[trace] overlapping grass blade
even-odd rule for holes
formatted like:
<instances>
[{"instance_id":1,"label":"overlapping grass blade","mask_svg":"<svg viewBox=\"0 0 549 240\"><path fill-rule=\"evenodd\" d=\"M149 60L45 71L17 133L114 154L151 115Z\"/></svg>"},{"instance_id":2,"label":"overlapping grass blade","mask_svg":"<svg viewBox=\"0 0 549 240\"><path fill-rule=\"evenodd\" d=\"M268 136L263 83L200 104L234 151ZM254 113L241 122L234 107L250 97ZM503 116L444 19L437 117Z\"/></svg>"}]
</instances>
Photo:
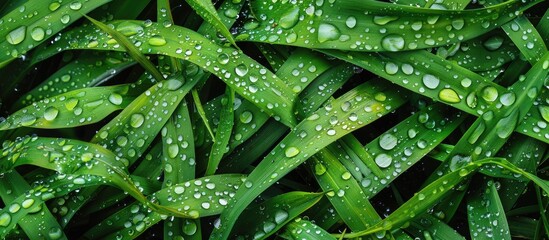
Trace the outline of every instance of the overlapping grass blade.
<instances>
[{"instance_id":1,"label":"overlapping grass blade","mask_svg":"<svg viewBox=\"0 0 549 240\"><path fill-rule=\"evenodd\" d=\"M256 0L251 2L253 12L259 22L253 22L242 28L236 40L243 40L263 42L312 48L327 48L356 51L398 51L420 49L442 46L470 39L485 33L515 18L523 11L540 1L521 2L517 1L509 1L490 8L461 11L430 9L424 9L375 1L364 5L359 1L324 2L306 1L298 3L290 2L278 2L269 4L265 1Z\"/></svg>"},{"instance_id":2,"label":"overlapping grass blade","mask_svg":"<svg viewBox=\"0 0 549 240\"><path fill-rule=\"evenodd\" d=\"M222 214L220 228L215 229L210 238L226 238L230 233L236 219L248 204L265 189L324 147L341 137L373 121L391 110L403 100L398 94L387 94L385 91L388 86L363 84L330 103L307 118L294 128L279 144L256 168L249 176L242 190L238 191L235 197L239 201L232 201L229 209ZM372 95L367 92L378 92ZM303 145L303 141L310 144Z\"/></svg>"},{"instance_id":3,"label":"overlapping grass blade","mask_svg":"<svg viewBox=\"0 0 549 240\"><path fill-rule=\"evenodd\" d=\"M155 199L158 203L182 211L195 218L219 214L226 206L229 201L244 179L244 175L234 174L226 174L222 175L217 175L196 179L164 188L150 196L151 199ZM126 238L134 238L140 235L145 230L151 226L168 217L167 215L162 215L154 211L150 211L148 207L138 203L133 203L107 218L100 224L86 232L84 236L89 239L100 238L110 239L120 235ZM191 236L197 233L197 224L189 222L182 231L187 235ZM127 221L132 225L126 228Z\"/></svg>"},{"instance_id":4,"label":"overlapping grass blade","mask_svg":"<svg viewBox=\"0 0 549 240\"><path fill-rule=\"evenodd\" d=\"M470 234L471 238L494 239L511 239L509 228L504 210L497 190L493 181L489 180L485 180L483 186L477 190L478 192L468 199L467 206Z\"/></svg>"},{"instance_id":5,"label":"overlapping grass blade","mask_svg":"<svg viewBox=\"0 0 549 240\"><path fill-rule=\"evenodd\" d=\"M337 238L332 237L328 232L309 221L300 218L286 225L285 230L280 236L285 239L291 240L306 239L319 239L334 240Z\"/></svg>"},{"instance_id":6,"label":"overlapping grass blade","mask_svg":"<svg viewBox=\"0 0 549 240\"><path fill-rule=\"evenodd\" d=\"M228 29L221 17L217 12L214 6L210 0L185 0L195 11L198 14L209 23L218 31L233 45L237 47L236 43L231 33ZM239 13L235 11L235 12L226 13L225 18L229 17L234 18Z\"/></svg>"},{"instance_id":7,"label":"overlapping grass blade","mask_svg":"<svg viewBox=\"0 0 549 240\"><path fill-rule=\"evenodd\" d=\"M51 129L67 128L91 124L100 121L112 113L128 106L135 98L135 93L131 91L129 84L106 87L85 88L72 91L41 100L30 105L12 114L4 121L0 122L0 130L12 129L22 127L42 128Z\"/></svg>"},{"instance_id":8,"label":"overlapping grass blade","mask_svg":"<svg viewBox=\"0 0 549 240\"><path fill-rule=\"evenodd\" d=\"M224 97L221 100L221 112L220 121L216 129L215 141L211 149L205 175L213 175L217 170L219 164L223 156L227 150L233 127L234 123L234 111L235 91L228 87L227 86Z\"/></svg>"},{"instance_id":9,"label":"overlapping grass blade","mask_svg":"<svg viewBox=\"0 0 549 240\"><path fill-rule=\"evenodd\" d=\"M233 89L240 95L252 102L269 114L275 115L288 125L294 125L295 121L291 112L296 94L275 75L254 60L232 48L217 45L196 32L177 26L166 28L156 23L145 23L138 21L115 21L110 23L115 26L115 30L127 29L126 34L129 40L138 45L138 49L143 53L165 55L189 61L196 64L217 76ZM105 34L99 33L91 26L83 26L66 33L49 49L53 50L49 54L57 53L57 48L68 49L88 49L121 51L120 47ZM142 30L144 34L134 34ZM87 38L91 35L95 37L91 40ZM47 57L47 53L40 57Z\"/></svg>"},{"instance_id":10,"label":"overlapping grass blade","mask_svg":"<svg viewBox=\"0 0 549 240\"><path fill-rule=\"evenodd\" d=\"M3 53L0 57L0 67L2 67L14 59L23 55L29 50L50 38L56 33L64 29L70 24L82 17L82 13L87 13L96 8L110 2L110 0L63 2L54 2L35 0L30 0L2 17L2 22L6 22L0 26L0 36L5 36L0 43L0 49ZM44 22L43 19L52 19ZM20 17L21 15L26 16L30 17Z\"/></svg>"},{"instance_id":11,"label":"overlapping grass blade","mask_svg":"<svg viewBox=\"0 0 549 240\"><path fill-rule=\"evenodd\" d=\"M261 204L251 205L243 212L236 225L240 226L234 230L234 238L255 239L266 239L280 229L289 222L318 202L323 197L323 193L289 192L269 199L262 203Z\"/></svg>"}]
</instances>

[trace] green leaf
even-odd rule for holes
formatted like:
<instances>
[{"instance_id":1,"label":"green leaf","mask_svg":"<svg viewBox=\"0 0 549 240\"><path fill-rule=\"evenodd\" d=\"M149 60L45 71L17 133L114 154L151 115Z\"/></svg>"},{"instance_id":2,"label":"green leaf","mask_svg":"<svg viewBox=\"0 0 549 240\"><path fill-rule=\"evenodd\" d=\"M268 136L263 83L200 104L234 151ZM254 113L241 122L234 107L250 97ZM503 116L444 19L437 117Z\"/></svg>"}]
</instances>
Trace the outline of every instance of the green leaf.
<instances>
[{"instance_id":1,"label":"green leaf","mask_svg":"<svg viewBox=\"0 0 549 240\"><path fill-rule=\"evenodd\" d=\"M478 190L478 193L469 198L467 203L468 219L471 238L490 239L511 239L509 228L504 210L497 190L493 181L489 180L484 182L483 186Z\"/></svg>"},{"instance_id":2,"label":"green leaf","mask_svg":"<svg viewBox=\"0 0 549 240\"><path fill-rule=\"evenodd\" d=\"M207 0L185 0L196 12L198 14L209 23L218 31L234 46L238 48L235 41L230 32L220 17L217 13L215 8L211 1Z\"/></svg>"}]
</instances>

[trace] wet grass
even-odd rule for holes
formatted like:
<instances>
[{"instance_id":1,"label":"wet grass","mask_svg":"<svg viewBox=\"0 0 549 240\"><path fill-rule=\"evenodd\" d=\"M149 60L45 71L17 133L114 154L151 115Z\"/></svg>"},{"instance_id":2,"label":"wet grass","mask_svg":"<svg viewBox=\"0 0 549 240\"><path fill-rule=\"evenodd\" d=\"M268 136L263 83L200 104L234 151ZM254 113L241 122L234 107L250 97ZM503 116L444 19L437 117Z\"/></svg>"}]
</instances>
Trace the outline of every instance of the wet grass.
<instances>
[{"instance_id":1,"label":"wet grass","mask_svg":"<svg viewBox=\"0 0 549 240\"><path fill-rule=\"evenodd\" d=\"M0 172L0 197L3 203L0 213L0 238L13 239L335 239L343 238L386 239L546 239L549 232L547 213L549 186L547 168L549 133L549 55L546 45L549 39L549 13L546 1L445 1L398 0L386 2L348 0L284 1L202 1L134 0L60 1L17 0L0 3L0 71L4 77L0 84Z\"/></svg>"}]
</instances>

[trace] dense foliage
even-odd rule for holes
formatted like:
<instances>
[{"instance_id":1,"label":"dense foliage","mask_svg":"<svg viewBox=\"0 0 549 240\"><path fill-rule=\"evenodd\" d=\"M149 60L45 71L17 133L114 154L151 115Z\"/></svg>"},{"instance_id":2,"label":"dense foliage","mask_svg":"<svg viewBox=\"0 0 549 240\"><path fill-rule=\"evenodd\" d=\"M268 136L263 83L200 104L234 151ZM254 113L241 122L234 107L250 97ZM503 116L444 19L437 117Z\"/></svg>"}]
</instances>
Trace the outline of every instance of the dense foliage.
<instances>
[{"instance_id":1,"label":"dense foliage","mask_svg":"<svg viewBox=\"0 0 549 240\"><path fill-rule=\"evenodd\" d=\"M212 3L208 0L13 0L0 2L0 140L3 144L0 150L0 239L266 239L327 239L350 238L375 239L547 239L549 231L548 206L549 80L549 13L547 1L537 0L508 1L418 0L371 1L357 0L226 0Z\"/></svg>"}]
</instances>

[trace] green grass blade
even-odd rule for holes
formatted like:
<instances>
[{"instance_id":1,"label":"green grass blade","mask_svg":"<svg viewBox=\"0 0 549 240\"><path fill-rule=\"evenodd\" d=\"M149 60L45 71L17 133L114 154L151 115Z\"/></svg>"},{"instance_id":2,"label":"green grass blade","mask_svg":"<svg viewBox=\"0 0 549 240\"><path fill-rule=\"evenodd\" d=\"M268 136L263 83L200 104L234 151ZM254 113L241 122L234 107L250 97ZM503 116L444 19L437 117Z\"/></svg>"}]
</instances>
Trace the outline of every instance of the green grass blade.
<instances>
[{"instance_id":1,"label":"green grass blade","mask_svg":"<svg viewBox=\"0 0 549 240\"><path fill-rule=\"evenodd\" d=\"M323 229L319 227L313 223L309 221L300 218L286 225L285 230L282 234L281 237L285 239L292 240L313 240L317 239L334 240L336 239Z\"/></svg>"},{"instance_id":2,"label":"green grass blade","mask_svg":"<svg viewBox=\"0 0 549 240\"><path fill-rule=\"evenodd\" d=\"M118 86L87 88L76 90L41 100L16 112L11 115L4 121L0 123L0 129L3 130L25 127L53 129L67 128L91 124L99 121L103 119L113 112L127 107L135 98L134 94L129 89L129 85L116 85Z\"/></svg>"},{"instance_id":3,"label":"green grass blade","mask_svg":"<svg viewBox=\"0 0 549 240\"><path fill-rule=\"evenodd\" d=\"M229 234L234 222L249 203L265 189L321 149L350 132L367 124L378 118L392 109L394 105L399 105L403 100L397 94L389 95L384 92L385 88L381 85L371 86L364 84L356 88L319 110L295 127L280 143L258 166L249 176L242 190L238 191L235 197L238 201L230 202L230 208L222 214L220 228L215 229L210 238L226 238ZM337 112L338 121L334 124L330 119ZM371 95L366 92L378 92Z\"/></svg>"},{"instance_id":4,"label":"green grass blade","mask_svg":"<svg viewBox=\"0 0 549 240\"><path fill-rule=\"evenodd\" d=\"M0 51L4 53L0 57L0 68L14 59L23 56L29 50L52 37L55 34L64 29L69 25L83 16L81 15L87 13L96 8L110 2L110 0L104 0L81 2L49 2L38 0L30 0L2 17L2 22L6 22L0 26L0 35L2 37L0 44ZM26 17L29 13L31 17Z\"/></svg>"},{"instance_id":5,"label":"green grass blade","mask_svg":"<svg viewBox=\"0 0 549 240\"><path fill-rule=\"evenodd\" d=\"M82 88L98 86L111 78L121 71L135 64L135 63L124 54L116 52L101 54L94 53L82 55L75 60L67 64L19 99L18 103L14 104L15 108L29 105L34 102L70 91Z\"/></svg>"},{"instance_id":6,"label":"green grass blade","mask_svg":"<svg viewBox=\"0 0 549 240\"><path fill-rule=\"evenodd\" d=\"M105 24L90 17L86 16L85 17L96 26L103 31L107 33L111 36L115 43L122 45L128 54L154 77L158 81L164 80L164 76L159 72L151 61L134 46L134 44L127 39L126 36L130 36L139 33L139 28L131 24L127 25L119 25L117 29L115 30Z\"/></svg>"},{"instance_id":7,"label":"green grass blade","mask_svg":"<svg viewBox=\"0 0 549 240\"><path fill-rule=\"evenodd\" d=\"M467 203L468 219L471 238L478 239L511 239L509 228L504 210L497 190L493 181L489 180L485 180L483 184L476 194L470 197Z\"/></svg>"},{"instance_id":8,"label":"green grass blade","mask_svg":"<svg viewBox=\"0 0 549 240\"><path fill-rule=\"evenodd\" d=\"M259 24L241 30L237 40L244 40L296 46L311 48L348 50L353 51L399 51L429 48L451 44L470 39L485 33L517 17L523 11L540 1L534 1L530 2L508 1L493 7L462 11L430 9L424 9L375 1L364 4L360 1L345 1L330 3L309 1L297 3L291 2L279 2L267 4L263 1L252 1L252 11L257 18L261 17ZM448 28L453 32L448 34Z\"/></svg>"},{"instance_id":9,"label":"green grass blade","mask_svg":"<svg viewBox=\"0 0 549 240\"><path fill-rule=\"evenodd\" d=\"M142 43L139 49L142 53L153 54L161 54L189 61L216 75L240 95L252 102L269 114L278 116L287 125L294 125L295 121L291 112L295 97L295 93L276 76L254 60L231 48L220 46L210 41L201 35L188 29L176 26L166 28L156 23L146 25L138 21L115 21L110 23L117 29L129 26L136 30L142 30L144 34L136 34L128 37L130 41ZM57 47L64 49L91 49L120 51L116 44L109 44L109 37L105 34L95 32L95 29L89 26L83 26L67 33L51 47L52 52L43 55L43 57L57 52ZM90 41L86 39L86 35L95 35L97 39ZM179 36L186 36L184 40L180 40ZM208 49L212 51L204 51L200 49Z\"/></svg>"},{"instance_id":10,"label":"green grass blade","mask_svg":"<svg viewBox=\"0 0 549 240\"><path fill-rule=\"evenodd\" d=\"M238 228L235 229L233 238L256 239L265 239L272 235L293 219L295 218L315 204L323 197L323 193L289 192L290 193L281 194L275 197L271 198L260 204L252 205L243 212L237 223Z\"/></svg>"},{"instance_id":11,"label":"green grass blade","mask_svg":"<svg viewBox=\"0 0 549 240\"><path fill-rule=\"evenodd\" d=\"M44 203L36 202L31 198L27 198L20 204L14 201L17 197L28 193L31 188L24 178L15 171L10 171L12 172L4 173L1 179L0 189L2 200L6 205L3 212L0 217L3 221L2 229L2 238L4 238L6 231L10 227L3 228L5 225L9 225L12 221L19 224L29 239L35 239L47 236L54 239L67 239L67 237L50 211ZM34 214L31 215L25 215L20 219L15 219L24 214L17 213L21 210L23 212L27 211ZM40 228L36 228L35 226L41 226Z\"/></svg>"},{"instance_id":12,"label":"green grass blade","mask_svg":"<svg viewBox=\"0 0 549 240\"><path fill-rule=\"evenodd\" d=\"M210 0L185 0L196 12L198 14L205 20L213 26L218 31L234 46L238 48L234 39L232 35L225 24L224 24L219 15L218 15L214 6ZM229 14L233 16L233 13Z\"/></svg>"},{"instance_id":13,"label":"green grass blade","mask_svg":"<svg viewBox=\"0 0 549 240\"><path fill-rule=\"evenodd\" d=\"M217 170L220 162L227 149L234 123L234 107L235 91L228 87L227 86L224 97L221 100L221 112L220 121L216 129L215 141L211 149L210 156L205 174L206 176L214 174Z\"/></svg>"}]
</instances>

